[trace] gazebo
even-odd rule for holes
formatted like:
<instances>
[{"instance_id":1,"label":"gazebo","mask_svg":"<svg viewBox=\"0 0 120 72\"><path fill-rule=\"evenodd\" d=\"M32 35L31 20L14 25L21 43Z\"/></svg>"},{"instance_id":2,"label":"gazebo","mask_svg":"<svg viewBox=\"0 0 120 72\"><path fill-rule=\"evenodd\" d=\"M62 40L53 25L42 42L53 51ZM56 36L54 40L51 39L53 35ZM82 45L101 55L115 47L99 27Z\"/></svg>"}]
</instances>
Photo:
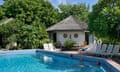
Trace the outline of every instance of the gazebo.
<instances>
[{"instance_id":1,"label":"gazebo","mask_svg":"<svg viewBox=\"0 0 120 72\"><path fill-rule=\"evenodd\" d=\"M49 35L50 39L51 39L55 42L59 42L63 45L66 40L70 40L69 39L74 41L78 44L82 43L83 41L87 41L88 44L89 42L89 35L88 30L87 32L88 27L86 23L77 19L77 18L73 16L70 16L65 19L55 24L47 29L47 31Z\"/></svg>"}]
</instances>

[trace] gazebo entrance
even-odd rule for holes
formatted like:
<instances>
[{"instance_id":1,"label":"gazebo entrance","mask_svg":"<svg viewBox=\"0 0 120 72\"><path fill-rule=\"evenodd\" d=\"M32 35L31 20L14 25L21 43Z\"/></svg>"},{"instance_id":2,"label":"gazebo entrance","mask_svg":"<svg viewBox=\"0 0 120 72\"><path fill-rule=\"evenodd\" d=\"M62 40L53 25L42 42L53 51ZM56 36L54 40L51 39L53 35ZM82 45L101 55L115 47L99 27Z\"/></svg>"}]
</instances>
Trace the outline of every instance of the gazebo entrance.
<instances>
[{"instance_id":1,"label":"gazebo entrance","mask_svg":"<svg viewBox=\"0 0 120 72\"><path fill-rule=\"evenodd\" d=\"M56 33L53 33L53 42L57 42L57 37Z\"/></svg>"}]
</instances>

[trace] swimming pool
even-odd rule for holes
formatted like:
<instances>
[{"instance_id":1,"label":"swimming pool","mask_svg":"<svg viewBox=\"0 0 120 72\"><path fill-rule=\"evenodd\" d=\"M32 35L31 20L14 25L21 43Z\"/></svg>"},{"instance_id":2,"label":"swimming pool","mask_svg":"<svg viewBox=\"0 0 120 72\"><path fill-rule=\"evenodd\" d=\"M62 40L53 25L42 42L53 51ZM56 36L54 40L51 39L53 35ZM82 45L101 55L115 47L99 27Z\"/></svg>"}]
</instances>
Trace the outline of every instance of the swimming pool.
<instances>
[{"instance_id":1,"label":"swimming pool","mask_svg":"<svg viewBox=\"0 0 120 72\"><path fill-rule=\"evenodd\" d=\"M39 50L25 50L23 51L13 51L5 53L0 54L0 72L117 72L115 71L111 71L111 70L106 68L106 66L104 66L105 63L100 66L96 66L95 64L98 60L95 59L91 61L87 61L90 59L84 58L86 56L80 56L82 57L76 56L77 55L71 57L69 54L60 53L50 52ZM79 61L80 58L84 60L83 61ZM103 62L102 60L101 62Z\"/></svg>"}]
</instances>

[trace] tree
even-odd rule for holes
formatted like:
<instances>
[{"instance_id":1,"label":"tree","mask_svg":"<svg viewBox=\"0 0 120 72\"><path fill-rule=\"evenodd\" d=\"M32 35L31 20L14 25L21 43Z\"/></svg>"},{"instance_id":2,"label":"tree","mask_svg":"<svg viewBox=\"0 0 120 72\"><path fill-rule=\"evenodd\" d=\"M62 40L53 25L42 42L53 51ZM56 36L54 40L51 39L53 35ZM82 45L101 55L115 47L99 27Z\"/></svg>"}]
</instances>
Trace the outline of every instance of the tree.
<instances>
[{"instance_id":1,"label":"tree","mask_svg":"<svg viewBox=\"0 0 120 72\"><path fill-rule=\"evenodd\" d=\"M63 5L64 4L59 5L59 7L62 13L64 19L65 18L69 16L72 15L83 21L87 22L88 20L89 11L89 7L88 7L84 4L80 3L82 4L78 4L70 5L71 4Z\"/></svg>"},{"instance_id":2,"label":"tree","mask_svg":"<svg viewBox=\"0 0 120 72\"><path fill-rule=\"evenodd\" d=\"M38 48L38 47L42 48L42 44L45 42L49 42L50 40L48 39L48 35L46 31L46 27L50 26L55 23L58 22L59 18L59 12L51 5L49 1L39 0L29 0L31 1L27 0L5 0L5 3L1 6L0 7L0 18L4 20L3 18L5 18L3 17L10 19L8 18L12 18L16 19L12 22L5 24L1 25L0 28L0 36L3 40L5 37L5 40L0 41L1 45L5 44L4 45L3 48L8 43L16 41L14 42L16 42L22 46L22 48Z\"/></svg>"},{"instance_id":3,"label":"tree","mask_svg":"<svg viewBox=\"0 0 120 72\"><path fill-rule=\"evenodd\" d=\"M24 48L38 48L38 47L42 48L42 46L40 45L42 45L44 40L49 38L48 37L48 36L44 25L42 24L40 24L40 22L35 21L33 25L25 25L21 27L18 34L19 34L18 37L18 43L21 43ZM20 32L25 31L22 33Z\"/></svg>"},{"instance_id":4,"label":"tree","mask_svg":"<svg viewBox=\"0 0 120 72\"><path fill-rule=\"evenodd\" d=\"M11 17L16 18L24 22L26 23L24 24L28 24L30 25L34 20L39 19L40 19L40 22L44 24L45 24L46 27L50 26L55 23L58 22L59 18L58 20L59 16L59 11L58 13L57 9L54 8L49 1L39 0L29 0L31 1L27 0L5 0L5 4L4 2L3 8L5 9L5 17L6 15L9 19Z\"/></svg>"},{"instance_id":5,"label":"tree","mask_svg":"<svg viewBox=\"0 0 120 72\"><path fill-rule=\"evenodd\" d=\"M93 10L90 15L89 18L89 29L90 31L95 33L97 37L101 37L110 39L114 39L112 38L116 39L117 32L116 34L117 30L116 32L116 27L119 23L120 25L119 21L120 23L120 0L99 0L97 4L93 6Z\"/></svg>"},{"instance_id":6,"label":"tree","mask_svg":"<svg viewBox=\"0 0 120 72\"><path fill-rule=\"evenodd\" d=\"M0 9L0 20L4 18L4 14L5 14L4 10L1 6Z\"/></svg>"},{"instance_id":7,"label":"tree","mask_svg":"<svg viewBox=\"0 0 120 72\"><path fill-rule=\"evenodd\" d=\"M5 45L11 42L13 42L17 40L16 34L17 36L18 31L21 27L21 26L25 24L18 20L13 20L12 22L5 24L0 25L0 35L1 39L0 43L2 43L0 45L2 45L2 47L5 47ZM6 19L5 20L6 22Z\"/></svg>"}]
</instances>

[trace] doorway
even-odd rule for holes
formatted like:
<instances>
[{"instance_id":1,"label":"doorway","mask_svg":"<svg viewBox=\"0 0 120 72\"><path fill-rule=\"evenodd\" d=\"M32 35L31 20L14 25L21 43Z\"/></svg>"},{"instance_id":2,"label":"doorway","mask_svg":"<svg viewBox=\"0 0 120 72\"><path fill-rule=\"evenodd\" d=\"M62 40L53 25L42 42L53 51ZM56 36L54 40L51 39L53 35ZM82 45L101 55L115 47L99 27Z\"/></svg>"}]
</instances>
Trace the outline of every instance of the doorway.
<instances>
[{"instance_id":1,"label":"doorway","mask_svg":"<svg viewBox=\"0 0 120 72\"><path fill-rule=\"evenodd\" d=\"M53 33L53 42L57 42L57 37L56 33Z\"/></svg>"},{"instance_id":2,"label":"doorway","mask_svg":"<svg viewBox=\"0 0 120 72\"><path fill-rule=\"evenodd\" d=\"M87 46L89 43L89 32L85 32L85 41L87 42Z\"/></svg>"}]
</instances>

